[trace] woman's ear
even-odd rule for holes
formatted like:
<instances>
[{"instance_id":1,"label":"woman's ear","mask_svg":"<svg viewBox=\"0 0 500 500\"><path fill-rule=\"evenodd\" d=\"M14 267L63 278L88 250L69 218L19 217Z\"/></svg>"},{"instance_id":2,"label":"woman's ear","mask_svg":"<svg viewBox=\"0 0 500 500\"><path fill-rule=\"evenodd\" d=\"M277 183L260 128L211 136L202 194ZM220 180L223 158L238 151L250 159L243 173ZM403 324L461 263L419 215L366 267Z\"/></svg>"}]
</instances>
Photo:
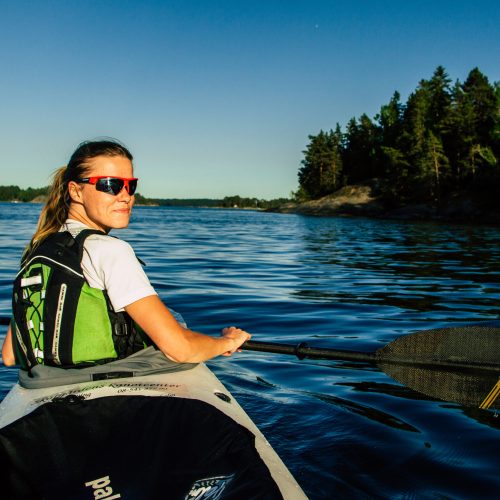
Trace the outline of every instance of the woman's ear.
<instances>
[{"instance_id":1,"label":"woman's ear","mask_svg":"<svg viewBox=\"0 0 500 500\"><path fill-rule=\"evenodd\" d=\"M70 181L67 188L71 201L77 202L81 202L82 200L82 192L81 188L79 184L73 181Z\"/></svg>"}]
</instances>

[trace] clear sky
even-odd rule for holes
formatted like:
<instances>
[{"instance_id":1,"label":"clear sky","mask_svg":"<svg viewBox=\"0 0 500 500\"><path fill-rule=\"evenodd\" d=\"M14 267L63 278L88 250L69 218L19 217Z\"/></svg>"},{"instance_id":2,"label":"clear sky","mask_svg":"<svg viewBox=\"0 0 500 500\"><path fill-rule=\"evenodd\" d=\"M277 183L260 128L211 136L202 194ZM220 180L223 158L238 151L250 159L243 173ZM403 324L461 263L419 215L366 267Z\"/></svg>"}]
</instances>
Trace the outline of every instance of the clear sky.
<instances>
[{"instance_id":1,"label":"clear sky","mask_svg":"<svg viewBox=\"0 0 500 500\"><path fill-rule=\"evenodd\" d=\"M297 173L308 136L365 113L373 117L397 89L404 101L422 78L430 78L437 65L443 65L452 79L463 81L475 65L493 82L500 80L500 1L431 0L304 1L129 0L0 0L0 185L45 186L55 168L65 164L81 140L111 135L125 143L135 156L136 173L140 178L139 192L148 197L177 198L203 197L216 198L236 194L267 199L288 195L297 188Z\"/></svg>"}]
</instances>

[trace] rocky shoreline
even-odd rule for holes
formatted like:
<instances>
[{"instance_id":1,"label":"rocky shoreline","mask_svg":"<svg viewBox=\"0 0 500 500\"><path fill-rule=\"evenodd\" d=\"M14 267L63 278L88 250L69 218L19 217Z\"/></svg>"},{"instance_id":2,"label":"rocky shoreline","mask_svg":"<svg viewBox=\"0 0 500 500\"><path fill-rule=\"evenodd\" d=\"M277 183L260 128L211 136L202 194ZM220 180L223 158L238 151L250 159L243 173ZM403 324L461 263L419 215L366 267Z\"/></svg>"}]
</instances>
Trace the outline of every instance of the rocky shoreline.
<instances>
[{"instance_id":1,"label":"rocky shoreline","mask_svg":"<svg viewBox=\"0 0 500 500\"><path fill-rule=\"evenodd\" d=\"M440 207L436 207L429 204L420 204L401 206L396 208L386 206L378 194L376 184L358 184L344 187L332 194L319 199L300 203L294 203L290 202L268 211L280 213L291 213L315 216L360 216L387 219L422 221L435 221L483 224L500 224L500 208L494 211L486 209L480 202L469 195L463 195L456 193L449 197L441 203Z\"/></svg>"}]
</instances>

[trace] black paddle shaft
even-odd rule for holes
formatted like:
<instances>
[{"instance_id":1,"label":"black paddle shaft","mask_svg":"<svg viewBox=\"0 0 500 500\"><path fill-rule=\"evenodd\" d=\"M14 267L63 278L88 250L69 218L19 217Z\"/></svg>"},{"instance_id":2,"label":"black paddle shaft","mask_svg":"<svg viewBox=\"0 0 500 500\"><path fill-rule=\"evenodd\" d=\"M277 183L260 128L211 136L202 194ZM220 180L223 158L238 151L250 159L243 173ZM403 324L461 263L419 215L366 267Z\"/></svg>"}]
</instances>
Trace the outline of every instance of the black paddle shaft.
<instances>
[{"instance_id":1,"label":"black paddle shaft","mask_svg":"<svg viewBox=\"0 0 500 500\"><path fill-rule=\"evenodd\" d=\"M301 343L294 345L256 341L248 341L243 344L242 348L246 350L281 354L294 355L300 359L308 358L313 359L327 359L351 361L366 362L376 362L377 358L375 353L366 353L354 351L342 350L338 350L326 348L310 347L305 343Z\"/></svg>"},{"instance_id":2,"label":"black paddle shaft","mask_svg":"<svg viewBox=\"0 0 500 500\"><path fill-rule=\"evenodd\" d=\"M303 342L297 345L252 341L248 341L241 347L246 350L295 355L300 359L307 358L407 365L458 370L472 370L491 371L500 373L500 326L496 323L470 326L435 329L402 336L380 349L372 353L324 348L310 347Z\"/></svg>"}]
</instances>

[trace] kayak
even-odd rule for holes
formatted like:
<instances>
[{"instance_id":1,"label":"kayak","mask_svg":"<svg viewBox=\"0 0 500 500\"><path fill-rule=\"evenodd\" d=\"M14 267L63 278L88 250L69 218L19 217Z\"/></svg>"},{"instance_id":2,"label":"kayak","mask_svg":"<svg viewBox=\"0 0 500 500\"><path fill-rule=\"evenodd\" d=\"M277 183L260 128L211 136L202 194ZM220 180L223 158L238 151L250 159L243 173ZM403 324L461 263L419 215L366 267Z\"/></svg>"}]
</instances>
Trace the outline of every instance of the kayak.
<instances>
[{"instance_id":1,"label":"kayak","mask_svg":"<svg viewBox=\"0 0 500 500\"><path fill-rule=\"evenodd\" d=\"M304 492L260 431L230 393L205 364L199 364L190 369L142 376L103 379L35 389L28 389L16 384L0 405L0 476L4 498L15 499L136 499L140 500L157 499L306 499Z\"/></svg>"}]
</instances>

